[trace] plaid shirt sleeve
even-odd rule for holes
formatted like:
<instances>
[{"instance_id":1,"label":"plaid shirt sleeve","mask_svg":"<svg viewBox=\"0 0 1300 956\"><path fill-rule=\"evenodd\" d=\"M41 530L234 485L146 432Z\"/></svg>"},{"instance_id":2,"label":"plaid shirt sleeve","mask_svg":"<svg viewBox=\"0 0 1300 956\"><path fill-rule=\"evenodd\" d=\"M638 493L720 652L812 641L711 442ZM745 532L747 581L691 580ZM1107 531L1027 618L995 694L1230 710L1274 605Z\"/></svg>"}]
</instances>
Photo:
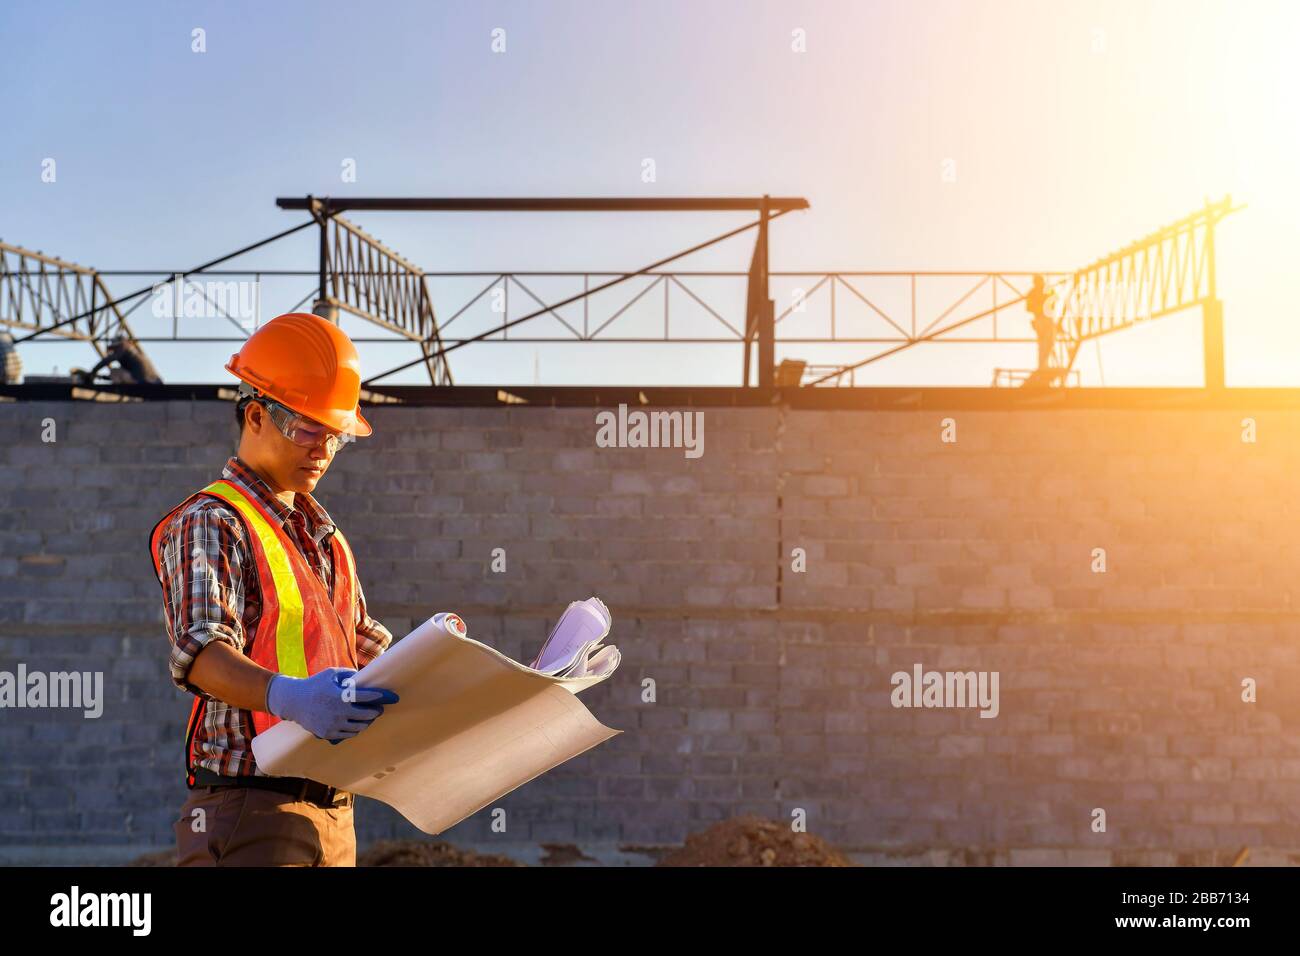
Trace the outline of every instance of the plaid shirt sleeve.
<instances>
[{"instance_id":1,"label":"plaid shirt sleeve","mask_svg":"<svg viewBox=\"0 0 1300 956\"><path fill-rule=\"evenodd\" d=\"M357 655L359 668L364 666L384 652L389 646L393 639L391 632L382 624L368 615L364 593L359 578L356 580L358 594L356 628Z\"/></svg>"},{"instance_id":2,"label":"plaid shirt sleeve","mask_svg":"<svg viewBox=\"0 0 1300 956\"><path fill-rule=\"evenodd\" d=\"M218 700L187 681L188 672L199 652L211 641L225 641L242 653L245 641L243 624L244 600L243 569L246 559L242 528L234 514L219 502L204 500L190 506L174 518L160 541L165 615L171 646L169 669L174 685L209 701Z\"/></svg>"}]
</instances>

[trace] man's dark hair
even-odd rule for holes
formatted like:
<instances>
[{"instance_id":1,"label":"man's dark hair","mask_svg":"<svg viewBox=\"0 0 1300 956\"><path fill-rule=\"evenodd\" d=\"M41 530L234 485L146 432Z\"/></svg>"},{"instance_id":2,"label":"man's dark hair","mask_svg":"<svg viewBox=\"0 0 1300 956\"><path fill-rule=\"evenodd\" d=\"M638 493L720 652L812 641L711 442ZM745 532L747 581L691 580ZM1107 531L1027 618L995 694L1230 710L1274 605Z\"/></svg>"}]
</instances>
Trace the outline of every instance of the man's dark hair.
<instances>
[{"instance_id":1,"label":"man's dark hair","mask_svg":"<svg viewBox=\"0 0 1300 956\"><path fill-rule=\"evenodd\" d=\"M242 439L245 423L245 409L252 399L245 398L238 401L235 406L239 435Z\"/></svg>"}]
</instances>

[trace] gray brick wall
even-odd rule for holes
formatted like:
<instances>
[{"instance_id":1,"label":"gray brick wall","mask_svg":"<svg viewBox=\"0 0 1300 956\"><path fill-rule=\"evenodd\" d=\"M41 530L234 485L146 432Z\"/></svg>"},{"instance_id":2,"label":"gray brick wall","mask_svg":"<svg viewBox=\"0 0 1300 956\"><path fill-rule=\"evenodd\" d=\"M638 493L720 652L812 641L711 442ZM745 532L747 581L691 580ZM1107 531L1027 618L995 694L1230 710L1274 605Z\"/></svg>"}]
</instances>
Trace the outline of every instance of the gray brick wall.
<instances>
[{"instance_id":1,"label":"gray brick wall","mask_svg":"<svg viewBox=\"0 0 1300 956\"><path fill-rule=\"evenodd\" d=\"M369 408L376 434L340 454L317 494L349 536L374 614L399 635L437 609L461 611L475 637L520 658L532 654L567 601L597 593L611 606L623 662L616 678L582 697L602 721L626 733L505 797L510 841L614 845L666 843L742 811L784 819L802 808L812 831L875 860L1207 863L1246 847L1284 863L1300 842L1300 757L1296 757L1300 511L1291 492L1300 456L1300 413L1287 409L1166 410L1151 401L1123 409L816 411L785 407L705 407L705 455L687 460L680 449L596 448L595 408ZM167 680L159 589L147 553L147 532L166 509L216 475L235 441L227 402L0 403L0 670L103 670L107 703L98 721L55 710L0 710L0 859L92 855L107 860L167 844L183 792L180 743L189 702ZM974 710L893 708L889 675L919 663L927 669L1000 672L1000 716L982 720ZM358 806L358 839L420 835L393 811L369 800ZM479 813L445 835L454 842L488 848L501 839ZM490 572L491 550L506 548L508 573ZM1241 442L1241 419L1255 417L1260 440ZM1107 832L1091 832L1092 809L1106 809ZM956 420L957 442L940 441L943 418ZM1241 681L1257 681L1258 702L1241 701ZM654 678L656 702L641 702L642 679ZM1094 548L1105 548L1106 573L1092 571ZM792 549L806 552L806 572L791 570ZM56 424L57 442L40 441L44 419Z\"/></svg>"}]
</instances>

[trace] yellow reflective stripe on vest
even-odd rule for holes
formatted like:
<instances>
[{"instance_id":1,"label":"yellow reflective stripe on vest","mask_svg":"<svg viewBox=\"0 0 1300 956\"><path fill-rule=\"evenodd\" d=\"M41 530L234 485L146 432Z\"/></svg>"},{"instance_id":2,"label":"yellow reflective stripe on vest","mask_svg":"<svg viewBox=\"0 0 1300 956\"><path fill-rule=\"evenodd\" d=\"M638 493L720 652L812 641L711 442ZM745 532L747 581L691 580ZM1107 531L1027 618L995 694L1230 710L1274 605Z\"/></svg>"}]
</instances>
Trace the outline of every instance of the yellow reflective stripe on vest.
<instances>
[{"instance_id":1,"label":"yellow reflective stripe on vest","mask_svg":"<svg viewBox=\"0 0 1300 956\"><path fill-rule=\"evenodd\" d=\"M260 542L275 585L279 608L276 626L276 643L277 665L279 673L294 677L309 677L305 656L303 601L288 553L280 539L260 511L249 502L243 494L229 484L214 482L203 490L219 495L236 507Z\"/></svg>"}]
</instances>

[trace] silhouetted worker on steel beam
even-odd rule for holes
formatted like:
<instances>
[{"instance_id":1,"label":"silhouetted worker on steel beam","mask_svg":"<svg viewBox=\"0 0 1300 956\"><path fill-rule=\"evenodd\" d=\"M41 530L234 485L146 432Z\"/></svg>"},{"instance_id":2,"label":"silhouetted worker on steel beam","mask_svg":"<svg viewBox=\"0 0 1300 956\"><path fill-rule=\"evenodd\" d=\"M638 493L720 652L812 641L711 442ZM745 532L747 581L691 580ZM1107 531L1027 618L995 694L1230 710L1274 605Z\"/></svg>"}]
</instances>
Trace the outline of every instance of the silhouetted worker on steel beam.
<instances>
[{"instance_id":1,"label":"silhouetted worker on steel beam","mask_svg":"<svg viewBox=\"0 0 1300 956\"><path fill-rule=\"evenodd\" d=\"M162 384L162 380L149 358L141 351L136 343L120 333L112 339L107 354L88 372L83 373L87 382L92 382L99 369L114 361L118 363L122 374L112 376L114 381L125 381L125 383Z\"/></svg>"},{"instance_id":2,"label":"silhouetted worker on steel beam","mask_svg":"<svg viewBox=\"0 0 1300 956\"><path fill-rule=\"evenodd\" d=\"M1048 362L1056 345L1057 329L1056 321L1049 314L1048 303L1056 297L1056 293L1047 290L1047 283L1042 276L1034 276L1034 287L1024 295L1024 309L1034 317L1034 331L1039 340L1039 365L1021 384L1021 388L1042 388L1049 385L1061 375L1062 369L1053 368Z\"/></svg>"},{"instance_id":3,"label":"silhouetted worker on steel beam","mask_svg":"<svg viewBox=\"0 0 1300 956\"><path fill-rule=\"evenodd\" d=\"M1048 367L1048 360L1055 344L1057 329L1056 321L1047 313L1047 304L1054 294L1046 290L1044 276L1040 274L1034 276L1031 290L1027 293L1025 298L1026 308L1032 317L1032 324L1038 339L1038 366L1040 370Z\"/></svg>"}]
</instances>

